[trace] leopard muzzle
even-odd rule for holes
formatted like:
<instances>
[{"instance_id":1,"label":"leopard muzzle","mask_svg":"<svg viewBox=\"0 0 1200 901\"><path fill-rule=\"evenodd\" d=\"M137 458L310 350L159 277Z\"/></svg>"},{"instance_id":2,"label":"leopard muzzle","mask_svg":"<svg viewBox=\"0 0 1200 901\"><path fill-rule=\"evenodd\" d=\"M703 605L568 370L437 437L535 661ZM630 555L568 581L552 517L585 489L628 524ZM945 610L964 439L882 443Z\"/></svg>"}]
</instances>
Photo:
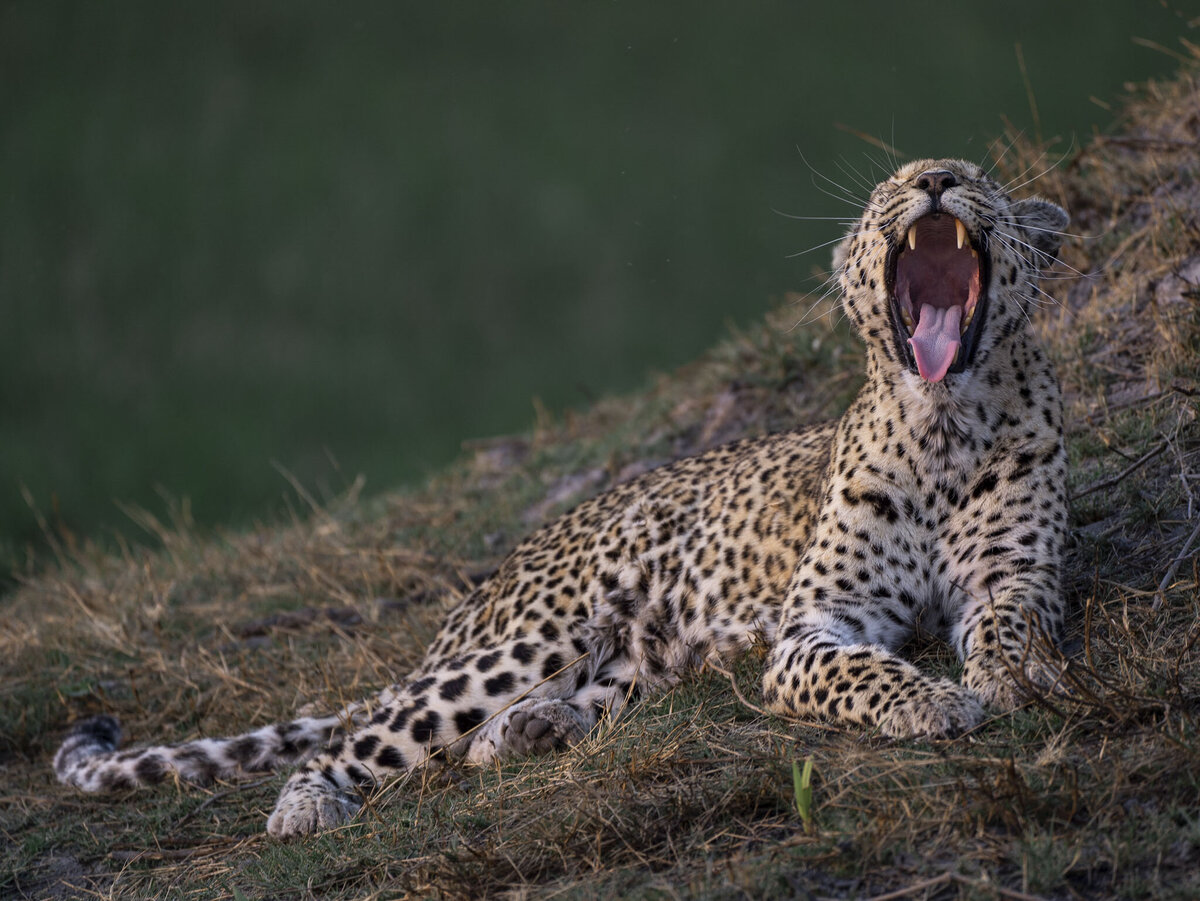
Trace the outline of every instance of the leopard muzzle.
<instances>
[{"instance_id":1,"label":"leopard muzzle","mask_svg":"<svg viewBox=\"0 0 1200 901\"><path fill-rule=\"evenodd\" d=\"M973 240L964 223L946 212L934 212L917 219L908 229L903 242L888 252L887 277L892 327L900 359L928 382L939 382L949 373L961 373L971 365L986 316L989 263L985 233Z\"/></svg>"}]
</instances>

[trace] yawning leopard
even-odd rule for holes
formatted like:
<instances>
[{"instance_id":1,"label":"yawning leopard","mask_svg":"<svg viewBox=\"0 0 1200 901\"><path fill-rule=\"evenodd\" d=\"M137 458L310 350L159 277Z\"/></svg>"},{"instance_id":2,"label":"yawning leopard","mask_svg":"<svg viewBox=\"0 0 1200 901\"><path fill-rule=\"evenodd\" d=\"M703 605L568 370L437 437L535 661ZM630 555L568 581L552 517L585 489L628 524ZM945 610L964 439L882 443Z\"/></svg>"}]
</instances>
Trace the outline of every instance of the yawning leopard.
<instances>
[{"instance_id":1,"label":"yawning leopard","mask_svg":"<svg viewBox=\"0 0 1200 901\"><path fill-rule=\"evenodd\" d=\"M951 736L978 725L986 705L1004 711L1018 702L1022 687L1049 678L1034 649L1057 634L1064 620L1059 571L1066 519L1066 468L1058 380L1027 325L1039 270L1053 260L1068 215L1042 198L1014 200L981 167L959 160L924 160L906 165L874 190L862 216L833 255L846 312L866 347L866 383L840 420L727 445L649 472L583 504L527 537L492 576L452 610L417 670L373 700L332 716L305 718L227 738L117 752L117 721L105 715L76 723L55 757L57 777L88 792L124 788L177 776L197 781L298 763L267 824L273 836L296 836L337 825L357 812L363 794L386 778L450 755L481 764L501 756L547 751L583 739L602 717L615 717L629 700L670 685L691 668L737 654L758 640L769 648L762 691L768 708L789 716L855 723L892 737ZM895 652L918 627L944 636L963 661L962 684L922 672Z\"/></svg>"}]
</instances>

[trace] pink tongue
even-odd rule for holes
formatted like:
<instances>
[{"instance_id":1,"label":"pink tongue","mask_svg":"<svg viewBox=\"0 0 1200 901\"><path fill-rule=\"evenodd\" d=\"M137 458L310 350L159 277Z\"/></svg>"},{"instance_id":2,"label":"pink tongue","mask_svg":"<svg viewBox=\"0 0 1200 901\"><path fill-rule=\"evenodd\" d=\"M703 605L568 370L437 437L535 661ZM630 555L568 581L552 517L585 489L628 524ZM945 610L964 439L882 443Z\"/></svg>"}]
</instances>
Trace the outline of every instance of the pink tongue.
<instances>
[{"instance_id":1,"label":"pink tongue","mask_svg":"<svg viewBox=\"0 0 1200 901\"><path fill-rule=\"evenodd\" d=\"M928 381L936 382L942 379L953 362L960 345L960 324L963 308L957 305L944 308L939 308L923 303L916 330L909 340L917 365L920 376Z\"/></svg>"}]
</instances>

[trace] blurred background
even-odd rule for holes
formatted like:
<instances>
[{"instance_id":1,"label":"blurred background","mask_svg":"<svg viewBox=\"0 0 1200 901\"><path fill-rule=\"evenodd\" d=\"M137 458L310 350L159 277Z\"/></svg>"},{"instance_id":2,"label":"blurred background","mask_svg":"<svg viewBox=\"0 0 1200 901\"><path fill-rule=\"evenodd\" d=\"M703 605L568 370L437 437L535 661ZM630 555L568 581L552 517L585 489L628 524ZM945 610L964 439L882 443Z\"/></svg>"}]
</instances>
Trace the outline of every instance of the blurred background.
<instances>
[{"instance_id":1,"label":"blurred background","mask_svg":"<svg viewBox=\"0 0 1200 901\"><path fill-rule=\"evenodd\" d=\"M633 387L696 356L735 324L753 321L789 291L811 289L829 249L799 253L837 237L841 225L787 216L846 216L887 166L876 139L910 156L959 155L983 162L1006 123L1050 141L1060 155L1112 124L1124 83L1174 71L1170 54L1198 12L1179 2L844 3L659 4L606 2L318 3L296 2L36 2L0 3L0 556L23 566L42 543L31 503L55 531L98 538L139 532L117 501L162 512L166 498L185 499L201 525L272 518L289 489L281 467L315 491L336 491L363 473L372 492L411 483L457 454L463 440L528 428L536 399L554 412Z\"/></svg>"}]
</instances>

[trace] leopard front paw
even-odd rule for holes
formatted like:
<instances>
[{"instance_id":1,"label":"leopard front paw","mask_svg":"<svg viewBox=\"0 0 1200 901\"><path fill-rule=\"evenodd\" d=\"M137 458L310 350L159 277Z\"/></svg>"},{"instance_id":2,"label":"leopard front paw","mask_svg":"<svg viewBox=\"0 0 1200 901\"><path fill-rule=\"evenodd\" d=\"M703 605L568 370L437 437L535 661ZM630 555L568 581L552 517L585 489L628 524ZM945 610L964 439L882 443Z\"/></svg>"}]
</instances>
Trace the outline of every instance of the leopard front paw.
<instances>
[{"instance_id":1,"label":"leopard front paw","mask_svg":"<svg viewBox=\"0 0 1200 901\"><path fill-rule=\"evenodd\" d=\"M983 720L984 712L980 702L972 692L948 680L931 681L926 684L907 688L893 700L878 716L878 726L885 735L896 738L928 737L933 738L953 737L973 728Z\"/></svg>"},{"instance_id":2,"label":"leopard front paw","mask_svg":"<svg viewBox=\"0 0 1200 901\"><path fill-rule=\"evenodd\" d=\"M964 662L963 684L987 706L1002 711L1011 711L1039 693L1054 692L1063 693L1062 680L1065 666L1039 654L1027 654L1023 659L1006 661L994 650L972 652Z\"/></svg>"},{"instance_id":3,"label":"leopard front paw","mask_svg":"<svg viewBox=\"0 0 1200 901\"><path fill-rule=\"evenodd\" d=\"M274 838L284 839L307 835L339 826L351 819L361 807L361 800L352 794L317 784L318 776L308 771L303 771L293 775L284 788L267 823L267 832Z\"/></svg>"}]
</instances>

